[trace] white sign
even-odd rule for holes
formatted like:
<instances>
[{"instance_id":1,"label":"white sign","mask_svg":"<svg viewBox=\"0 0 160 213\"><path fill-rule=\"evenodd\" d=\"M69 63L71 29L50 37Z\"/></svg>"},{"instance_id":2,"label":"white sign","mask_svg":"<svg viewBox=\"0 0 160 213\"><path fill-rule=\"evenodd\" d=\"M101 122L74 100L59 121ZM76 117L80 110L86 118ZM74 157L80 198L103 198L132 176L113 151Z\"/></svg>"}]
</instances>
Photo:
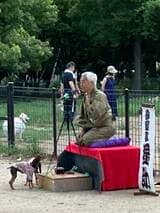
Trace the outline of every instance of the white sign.
<instances>
[{"instance_id":1,"label":"white sign","mask_svg":"<svg viewBox=\"0 0 160 213\"><path fill-rule=\"evenodd\" d=\"M155 108L152 106L143 106L142 109L142 130L141 135L140 154L140 159L139 178L139 189L145 191L155 193L155 187L154 182L153 169L155 153Z\"/></svg>"}]
</instances>

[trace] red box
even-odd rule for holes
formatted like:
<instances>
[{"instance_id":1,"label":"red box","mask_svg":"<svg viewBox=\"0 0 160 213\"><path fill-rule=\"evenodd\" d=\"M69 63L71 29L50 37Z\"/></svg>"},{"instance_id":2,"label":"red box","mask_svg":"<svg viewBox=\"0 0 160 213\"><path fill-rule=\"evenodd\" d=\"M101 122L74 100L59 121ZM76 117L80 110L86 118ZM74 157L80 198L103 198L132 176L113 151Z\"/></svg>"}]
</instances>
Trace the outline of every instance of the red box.
<instances>
[{"instance_id":1,"label":"red box","mask_svg":"<svg viewBox=\"0 0 160 213\"><path fill-rule=\"evenodd\" d=\"M101 161L104 175L104 180L102 183L102 191L111 190L123 189L136 188L138 187L138 179L139 165L140 153L140 149L139 147L131 146L126 146L106 148L92 148L80 147L75 144L71 144L65 148L69 151L84 156L92 157L100 161Z\"/></svg>"},{"instance_id":2,"label":"red box","mask_svg":"<svg viewBox=\"0 0 160 213\"><path fill-rule=\"evenodd\" d=\"M140 152L140 148L138 147L131 146L127 146L125 147L121 147L107 148L99 150L99 151L101 155L102 162L104 174L104 180L102 184L102 190L111 190L122 189L137 188L138 186L138 178L139 166Z\"/></svg>"}]
</instances>

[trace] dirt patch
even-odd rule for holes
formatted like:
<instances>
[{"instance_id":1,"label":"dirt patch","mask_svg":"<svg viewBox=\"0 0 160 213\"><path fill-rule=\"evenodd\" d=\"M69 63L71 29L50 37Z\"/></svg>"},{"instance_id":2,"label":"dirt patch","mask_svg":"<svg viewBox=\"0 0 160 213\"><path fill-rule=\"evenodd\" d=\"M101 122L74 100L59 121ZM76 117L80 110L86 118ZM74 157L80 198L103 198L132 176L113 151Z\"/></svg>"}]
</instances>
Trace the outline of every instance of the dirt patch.
<instances>
[{"instance_id":1,"label":"dirt patch","mask_svg":"<svg viewBox=\"0 0 160 213\"><path fill-rule=\"evenodd\" d=\"M117 213L115 212L124 213L137 213L144 212L148 213L152 212L159 213L160 211L160 197L146 196L134 196L133 193L136 190L125 190L111 191L99 193L93 190L88 191L70 192L61 193L45 191L41 189L35 188L31 190L24 186L25 179L25 175L20 174L15 182L15 186L16 190L12 191L9 187L8 181L10 177L9 170L6 168L10 165L15 162L15 159L0 159L1 178L0 183L0 200L1 204L0 213L36 213L34 212L44 213L48 212L51 213L90 213ZM46 170L48 166L48 162L43 162L43 170Z\"/></svg>"}]
</instances>

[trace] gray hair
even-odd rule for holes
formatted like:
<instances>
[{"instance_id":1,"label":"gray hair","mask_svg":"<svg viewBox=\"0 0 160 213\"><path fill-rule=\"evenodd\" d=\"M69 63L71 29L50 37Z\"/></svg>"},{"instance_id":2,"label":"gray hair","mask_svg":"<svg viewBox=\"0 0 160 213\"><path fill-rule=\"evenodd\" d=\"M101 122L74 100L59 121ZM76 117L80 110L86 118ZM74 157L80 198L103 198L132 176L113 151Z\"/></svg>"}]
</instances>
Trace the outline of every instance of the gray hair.
<instances>
[{"instance_id":1,"label":"gray hair","mask_svg":"<svg viewBox=\"0 0 160 213\"><path fill-rule=\"evenodd\" d=\"M85 72L81 74L81 78L83 78L94 83L95 89L97 85L97 75L95 73L91 72Z\"/></svg>"}]
</instances>

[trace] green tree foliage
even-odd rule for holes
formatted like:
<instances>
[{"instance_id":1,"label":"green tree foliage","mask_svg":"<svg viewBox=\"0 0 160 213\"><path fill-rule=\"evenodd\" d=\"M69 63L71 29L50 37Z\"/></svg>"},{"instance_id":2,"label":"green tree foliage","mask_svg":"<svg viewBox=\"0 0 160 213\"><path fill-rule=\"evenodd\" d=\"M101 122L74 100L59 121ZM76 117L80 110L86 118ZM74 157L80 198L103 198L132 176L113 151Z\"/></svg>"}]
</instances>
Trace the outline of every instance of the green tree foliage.
<instances>
[{"instance_id":1,"label":"green tree foliage","mask_svg":"<svg viewBox=\"0 0 160 213\"><path fill-rule=\"evenodd\" d=\"M12 74L18 74L23 72L41 70L41 64L49 58L52 54L52 49L47 41L41 41L39 38L43 30L55 24L57 17L57 9L55 5L52 0L29 0L25 1L21 0L2 0L0 3L0 66L1 78L4 76L8 76Z\"/></svg>"},{"instance_id":2,"label":"green tree foliage","mask_svg":"<svg viewBox=\"0 0 160 213\"><path fill-rule=\"evenodd\" d=\"M94 0L96 1L88 0L85 1L79 0L73 9L72 7L71 17L76 18L77 22L82 29L87 32L89 36L96 45L106 46L110 47L115 50L119 48L123 45L126 46L131 45L128 43L133 42L132 49L135 45L135 53L136 63L138 64L136 72L139 74L140 70L137 69L140 68L140 64L136 62L141 60L139 59L140 55L140 38L142 33L143 27L143 21L141 13L141 8L145 0L122 0L124 1L114 0L111 1L107 0ZM135 79L138 80L139 76ZM123 53L121 51L121 56ZM136 42L136 45L133 44ZM123 61L123 57L121 62Z\"/></svg>"},{"instance_id":3,"label":"green tree foliage","mask_svg":"<svg viewBox=\"0 0 160 213\"><path fill-rule=\"evenodd\" d=\"M144 5L144 11L143 15L144 19L144 35L147 36L151 37L153 39L158 40L160 37L160 17L159 13L160 9L160 0L148 0Z\"/></svg>"},{"instance_id":4,"label":"green tree foliage","mask_svg":"<svg viewBox=\"0 0 160 213\"><path fill-rule=\"evenodd\" d=\"M76 25L75 21L70 17L69 12L75 5L77 2L77 0L55 0L56 5L58 9L58 21L56 22L55 27L51 28L47 31L47 37L50 41L55 50L55 53L58 53L60 48L60 52L56 72L57 73L61 74L64 69L65 65L68 61L73 60L77 63L78 67L84 65L86 66L89 61L93 59L89 51L92 47L92 44L90 43L88 35L77 26ZM56 58L55 56L53 61L50 64L53 68ZM48 76L50 73L50 71L48 71Z\"/></svg>"},{"instance_id":5,"label":"green tree foliage","mask_svg":"<svg viewBox=\"0 0 160 213\"><path fill-rule=\"evenodd\" d=\"M106 44L111 41L113 46L119 46L122 41L140 33L141 33L143 24L141 9L143 2L144 4L144 0L122 0L124 1L116 0L111 1L107 0L90 0L82 1L84 0L79 0L70 11L69 13L76 25L85 31L91 38L97 42L99 41Z\"/></svg>"},{"instance_id":6,"label":"green tree foliage","mask_svg":"<svg viewBox=\"0 0 160 213\"><path fill-rule=\"evenodd\" d=\"M58 60L56 72L60 74L64 68L65 63L73 59L78 65L82 71L86 68L97 72L99 79L103 77L105 71L103 66L114 64L118 70L126 69L125 76L134 77L134 84L136 89L140 89L141 85L141 78L147 76L149 71L149 76L155 77L157 72L153 72L155 68L155 61L160 61L160 20L159 16L160 0L65 0L29 0L25 1L21 0L0 0L0 73L2 79L2 75L10 75L13 73L17 75L28 72L32 73L43 70L43 77L49 80L56 60L57 60L56 54L60 52ZM134 74L130 71L133 69L137 70ZM50 46L54 47L54 57L53 54L53 48ZM145 68L141 71L141 67Z\"/></svg>"},{"instance_id":7,"label":"green tree foliage","mask_svg":"<svg viewBox=\"0 0 160 213\"><path fill-rule=\"evenodd\" d=\"M148 72L147 73L148 76L151 77L157 78L158 77L158 73L156 70L156 61L160 61L160 24L159 26L160 20L159 12L160 10L160 0L150 0L145 2L143 9L144 29L144 37L147 38L148 43L147 41L145 44L146 51L144 57L146 67Z\"/></svg>"},{"instance_id":8,"label":"green tree foliage","mask_svg":"<svg viewBox=\"0 0 160 213\"><path fill-rule=\"evenodd\" d=\"M160 38L159 25L159 6L160 0L111 0L113 1L105 0L77 0L76 4L71 8L68 14L71 18L73 22L73 26L76 28L80 28L83 32L87 34L97 50L101 47L104 51L104 47L111 50L110 54L113 59L109 61L114 64L120 69L130 63L130 68L136 70L134 77L134 89L141 89L141 63L148 63L145 59L146 52L148 49L149 44L151 40ZM155 51L154 56L157 55ZM143 49L140 48L143 46Z\"/></svg>"}]
</instances>

